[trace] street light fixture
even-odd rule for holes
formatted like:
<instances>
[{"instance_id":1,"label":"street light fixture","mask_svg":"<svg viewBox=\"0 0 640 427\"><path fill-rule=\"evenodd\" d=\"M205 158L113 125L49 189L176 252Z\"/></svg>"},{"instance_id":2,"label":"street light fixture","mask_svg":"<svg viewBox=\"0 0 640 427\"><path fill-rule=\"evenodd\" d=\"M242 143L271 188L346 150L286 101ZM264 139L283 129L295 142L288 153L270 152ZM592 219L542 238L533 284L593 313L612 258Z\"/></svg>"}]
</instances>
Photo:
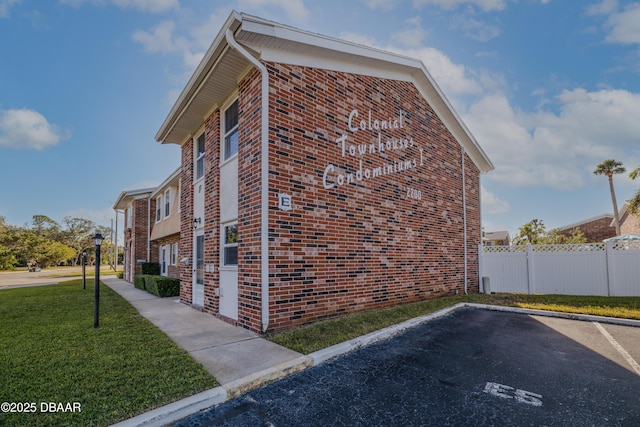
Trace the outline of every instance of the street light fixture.
<instances>
[{"instance_id":1,"label":"street light fixture","mask_svg":"<svg viewBox=\"0 0 640 427\"><path fill-rule=\"evenodd\" d=\"M96 233L93 239L95 244L96 255L95 268L95 282L94 289L95 287L94 310L94 328L98 328L99 324L99 309L100 287L100 250L104 237L100 233Z\"/></svg>"}]
</instances>

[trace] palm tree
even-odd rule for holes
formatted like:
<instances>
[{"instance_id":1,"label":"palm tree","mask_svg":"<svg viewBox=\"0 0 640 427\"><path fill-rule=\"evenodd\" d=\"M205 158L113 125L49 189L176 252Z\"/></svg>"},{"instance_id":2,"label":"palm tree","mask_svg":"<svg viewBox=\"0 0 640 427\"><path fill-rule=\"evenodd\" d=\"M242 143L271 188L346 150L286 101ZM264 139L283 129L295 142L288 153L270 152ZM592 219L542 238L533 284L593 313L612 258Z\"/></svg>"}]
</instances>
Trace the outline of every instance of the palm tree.
<instances>
[{"instance_id":1,"label":"palm tree","mask_svg":"<svg viewBox=\"0 0 640 427\"><path fill-rule=\"evenodd\" d=\"M628 209L632 214L636 214L640 213L640 188L628 202ZM640 167L639 167L630 172L629 177L633 180L640 176Z\"/></svg>"},{"instance_id":2,"label":"palm tree","mask_svg":"<svg viewBox=\"0 0 640 427\"><path fill-rule=\"evenodd\" d=\"M619 216L616 198L614 189L613 180L613 174L619 174L624 173L626 169L623 167L621 162L612 159L608 159L599 164L596 168L593 173L596 175L606 175L608 179L611 196L614 210L614 218L616 229L616 235L621 235L620 231Z\"/></svg>"}]
</instances>

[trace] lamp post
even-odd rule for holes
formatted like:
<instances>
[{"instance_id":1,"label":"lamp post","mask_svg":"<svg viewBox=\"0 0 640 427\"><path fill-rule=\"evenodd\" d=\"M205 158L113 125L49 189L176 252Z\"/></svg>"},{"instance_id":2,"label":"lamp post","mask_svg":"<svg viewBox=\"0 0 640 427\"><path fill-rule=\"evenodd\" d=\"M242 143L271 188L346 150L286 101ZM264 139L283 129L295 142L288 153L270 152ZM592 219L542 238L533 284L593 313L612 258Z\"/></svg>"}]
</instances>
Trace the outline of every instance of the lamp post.
<instances>
[{"instance_id":1,"label":"lamp post","mask_svg":"<svg viewBox=\"0 0 640 427\"><path fill-rule=\"evenodd\" d=\"M82 266L83 284L83 289L86 289L86 251L83 251L82 254Z\"/></svg>"},{"instance_id":2,"label":"lamp post","mask_svg":"<svg viewBox=\"0 0 640 427\"><path fill-rule=\"evenodd\" d=\"M95 290L94 311L94 328L98 328L99 324L99 309L100 287L100 251L101 245L104 239L100 233L96 233L93 239L94 239L96 254L95 282L94 286Z\"/></svg>"}]
</instances>

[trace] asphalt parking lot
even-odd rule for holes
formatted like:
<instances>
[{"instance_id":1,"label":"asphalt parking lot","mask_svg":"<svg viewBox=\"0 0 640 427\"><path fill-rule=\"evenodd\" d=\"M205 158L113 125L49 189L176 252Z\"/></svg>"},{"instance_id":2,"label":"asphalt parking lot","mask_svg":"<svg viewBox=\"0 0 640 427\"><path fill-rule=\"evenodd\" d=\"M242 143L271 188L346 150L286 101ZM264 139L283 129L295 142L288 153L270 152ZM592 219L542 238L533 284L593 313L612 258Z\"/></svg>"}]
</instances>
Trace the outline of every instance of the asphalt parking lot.
<instances>
[{"instance_id":1,"label":"asphalt parking lot","mask_svg":"<svg viewBox=\"0 0 640 427\"><path fill-rule=\"evenodd\" d=\"M522 426L640 426L640 328L465 308L443 318L428 322L399 336L370 346L285 379L195 415L176 424L183 427L210 426Z\"/></svg>"}]
</instances>

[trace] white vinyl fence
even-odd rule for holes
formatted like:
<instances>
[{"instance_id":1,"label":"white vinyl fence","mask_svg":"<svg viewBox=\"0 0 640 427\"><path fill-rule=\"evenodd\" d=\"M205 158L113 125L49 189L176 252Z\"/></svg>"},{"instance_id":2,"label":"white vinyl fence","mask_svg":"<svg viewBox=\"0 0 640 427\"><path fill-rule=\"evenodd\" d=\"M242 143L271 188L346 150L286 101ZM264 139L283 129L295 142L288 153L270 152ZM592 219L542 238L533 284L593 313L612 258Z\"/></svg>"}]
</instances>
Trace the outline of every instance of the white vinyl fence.
<instances>
[{"instance_id":1,"label":"white vinyl fence","mask_svg":"<svg viewBox=\"0 0 640 427\"><path fill-rule=\"evenodd\" d=\"M541 294L592 295L607 296L640 296L640 241L611 241L604 243L548 245L504 246L479 246L479 254L481 290L488 292L481 286L488 281L482 278L489 278L489 291L494 292Z\"/></svg>"}]
</instances>

